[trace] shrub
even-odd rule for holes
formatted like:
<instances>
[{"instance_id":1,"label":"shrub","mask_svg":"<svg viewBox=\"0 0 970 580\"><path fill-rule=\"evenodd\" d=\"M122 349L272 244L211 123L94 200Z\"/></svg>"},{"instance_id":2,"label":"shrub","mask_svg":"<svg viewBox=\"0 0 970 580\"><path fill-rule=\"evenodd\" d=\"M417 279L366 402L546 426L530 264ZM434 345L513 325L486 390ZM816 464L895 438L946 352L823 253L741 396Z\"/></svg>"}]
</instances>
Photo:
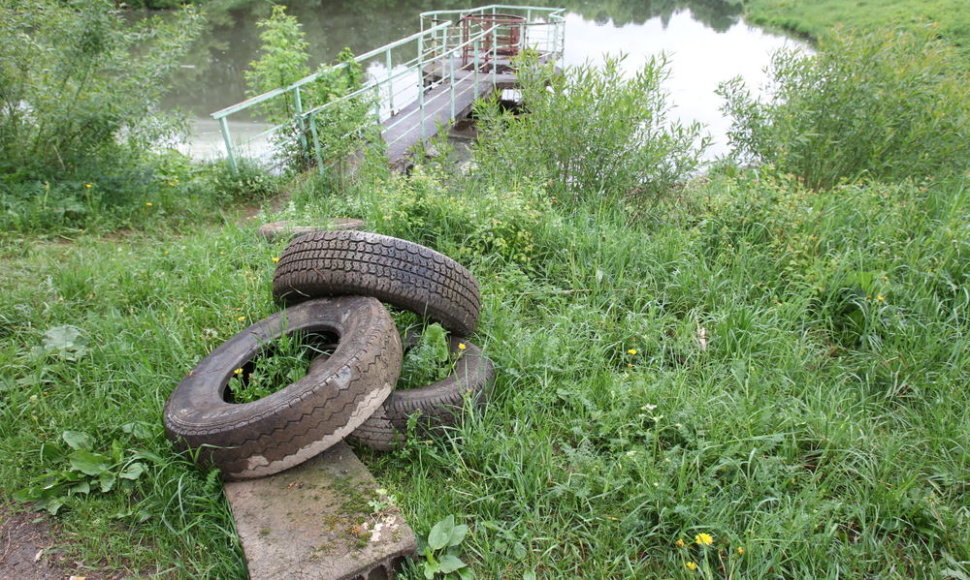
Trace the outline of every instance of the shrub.
<instances>
[{"instance_id":1,"label":"shrub","mask_svg":"<svg viewBox=\"0 0 970 580\"><path fill-rule=\"evenodd\" d=\"M313 142L321 143L319 154L326 161L340 160L359 149L368 127L373 104L370 96L354 98L339 106L331 107L314 115L311 123L295 117L299 113L308 111L342 97L360 88L364 77L362 67L355 60L351 51L345 48L338 56L341 68L322 65L317 69L315 79L299 88L300 102L296 103L295 92L288 91L258 105L257 110L270 122L284 125L276 134L276 155L289 169L300 172L312 166L317 152ZM274 6L271 16L256 23L262 30L260 37L262 43L260 57L251 63L245 74L249 95L254 97L273 90L290 86L311 74L307 42L301 25L295 17L286 14L284 6Z\"/></svg>"},{"instance_id":2,"label":"shrub","mask_svg":"<svg viewBox=\"0 0 970 580\"><path fill-rule=\"evenodd\" d=\"M624 78L623 58L609 58L601 69L588 64L557 72L549 65L541 65L534 59L525 58L518 64L525 114L518 116L502 111L496 101L482 104L475 110L481 119L482 137L478 143L478 162L485 173L515 175L548 182L550 193L572 199L631 196L641 199L655 199L689 176L698 166L701 153L708 144L708 138L702 138L700 124L683 125L667 119L668 105L661 84L668 74L663 57L649 61L631 78Z\"/></svg>"},{"instance_id":3,"label":"shrub","mask_svg":"<svg viewBox=\"0 0 970 580\"><path fill-rule=\"evenodd\" d=\"M842 181L864 177L895 182L910 177L951 174L966 171L970 157L970 95L967 91L968 75L959 65L952 48L935 38L933 27L928 26L914 32L896 30L867 34L840 31L822 45L817 55L807 55L787 49L775 54L769 71L775 82L767 89L765 100L755 99L739 77L720 86L719 94L727 100L723 109L734 119L728 138L740 159L775 164L779 170L797 175L811 188L828 188Z\"/></svg>"},{"instance_id":4,"label":"shrub","mask_svg":"<svg viewBox=\"0 0 970 580\"><path fill-rule=\"evenodd\" d=\"M154 144L178 131L179 125L157 113L157 104L167 87L167 78L177 67L183 54L200 29L199 17L193 11L183 10L170 20L147 19L137 23L126 22L111 2L103 0L78 0L70 2L47 0L0 3L0 154L0 171L7 175L7 183L36 180L90 179L95 173L130 169Z\"/></svg>"}]
</instances>

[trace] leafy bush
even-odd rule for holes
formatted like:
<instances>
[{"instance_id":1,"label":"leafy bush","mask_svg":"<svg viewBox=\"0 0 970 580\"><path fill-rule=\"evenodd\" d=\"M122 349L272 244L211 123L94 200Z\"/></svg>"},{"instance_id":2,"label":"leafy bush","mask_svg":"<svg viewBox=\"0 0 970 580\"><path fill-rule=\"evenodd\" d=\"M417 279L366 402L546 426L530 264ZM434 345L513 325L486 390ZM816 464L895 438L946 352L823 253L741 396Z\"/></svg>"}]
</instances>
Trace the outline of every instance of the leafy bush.
<instances>
[{"instance_id":1,"label":"leafy bush","mask_svg":"<svg viewBox=\"0 0 970 580\"><path fill-rule=\"evenodd\" d=\"M774 81L764 101L754 98L739 77L720 86L719 92L726 100L725 111L735 120L728 136L738 158L775 164L779 170L800 176L810 188L824 188L862 177L894 181L912 177L961 173L970 165L970 95L967 91L968 75L959 65L952 48L935 38L934 28L927 26L915 32L893 31L865 34L844 31L833 35L814 57L787 49L774 55L770 71Z\"/></svg>"},{"instance_id":2,"label":"leafy bush","mask_svg":"<svg viewBox=\"0 0 970 580\"><path fill-rule=\"evenodd\" d=\"M478 144L478 161L484 172L526 176L549 183L551 194L576 199L604 196L611 198L630 196L640 199L654 199L666 193L695 170L709 139L702 138L700 124L683 125L667 119L668 103L660 84L668 76L664 58L652 59L631 78L625 78L622 58L609 58L601 70L588 64L558 72L527 57L520 60L518 72L525 114L518 116L501 109L496 101L483 104L475 109L481 120L482 136Z\"/></svg>"},{"instance_id":3,"label":"leafy bush","mask_svg":"<svg viewBox=\"0 0 970 580\"><path fill-rule=\"evenodd\" d=\"M314 115L311 121L296 118L297 114L324 105L360 88L364 75L360 64L355 61L352 52L345 48L338 56L339 68L323 64L317 69L315 79L299 88L299 104L295 91L288 91L258 105L257 109L267 120L284 126L276 135L277 156L292 170L303 171L313 165L317 151L314 142L321 143L320 155L327 161L339 160L358 149L360 141L365 135L373 104L370 97L354 98L340 106L331 107ZM290 86L311 74L307 42L300 23L293 16L286 14L284 6L274 6L271 16L256 23L263 30L260 35L262 43L260 58L250 63L251 70L245 72L250 96L254 97L273 90Z\"/></svg>"},{"instance_id":4,"label":"leafy bush","mask_svg":"<svg viewBox=\"0 0 970 580\"><path fill-rule=\"evenodd\" d=\"M195 12L185 9L167 21L148 19L133 24L125 21L109 0L77 0L69 3L46 0L0 3L0 98L0 168L9 183L48 178L59 181L72 178L87 179L100 172L123 173L131 169L154 144L178 131L178 124L157 113L157 103L165 91L168 77L177 67L183 54L200 29L200 20Z\"/></svg>"}]
</instances>

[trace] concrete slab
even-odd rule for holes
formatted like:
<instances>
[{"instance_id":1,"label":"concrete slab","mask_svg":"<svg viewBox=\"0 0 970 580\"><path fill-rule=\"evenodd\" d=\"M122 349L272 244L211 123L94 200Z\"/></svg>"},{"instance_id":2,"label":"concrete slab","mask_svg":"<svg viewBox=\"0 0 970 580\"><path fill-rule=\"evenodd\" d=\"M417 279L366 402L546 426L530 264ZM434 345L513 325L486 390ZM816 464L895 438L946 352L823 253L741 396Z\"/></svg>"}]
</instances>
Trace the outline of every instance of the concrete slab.
<instances>
[{"instance_id":1,"label":"concrete slab","mask_svg":"<svg viewBox=\"0 0 970 580\"><path fill-rule=\"evenodd\" d=\"M254 580L391 579L402 561L416 552L416 537L397 509L376 492L379 487L373 477L345 442L341 442L313 459L288 471L259 479L226 483L225 488L247 560L250 578ZM367 502L378 500L377 509Z\"/></svg>"}]
</instances>

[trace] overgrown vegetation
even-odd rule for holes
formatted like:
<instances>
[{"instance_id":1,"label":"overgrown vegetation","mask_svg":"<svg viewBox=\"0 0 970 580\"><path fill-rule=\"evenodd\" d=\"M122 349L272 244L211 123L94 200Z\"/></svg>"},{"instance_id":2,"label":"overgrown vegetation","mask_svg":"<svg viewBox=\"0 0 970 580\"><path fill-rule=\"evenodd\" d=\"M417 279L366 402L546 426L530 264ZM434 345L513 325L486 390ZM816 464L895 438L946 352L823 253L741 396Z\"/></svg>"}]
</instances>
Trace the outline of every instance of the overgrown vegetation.
<instances>
[{"instance_id":1,"label":"overgrown vegetation","mask_svg":"<svg viewBox=\"0 0 970 580\"><path fill-rule=\"evenodd\" d=\"M169 227L210 218L229 202L258 199L274 189L272 178L246 170L240 175L229 174L222 166L200 166L166 147L185 127L175 116L159 113L158 102L167 87L168 78L200 28L199 16L188 8L166 20L150 19L127 23L111 2L103 0L54 1L30 0L0 3L0 179L0 226L5 237L24 235L74 235L81 229L100 231L131 227Z\"/></svg>"},{"instance_id":2,"label":"overgrown vegetation","mask_svg":"<svg viewBox=\"0 0 970 580\"><path fill-rule=\"evenodd\" d=\"M371 95L361 95L323 109L317 109L361 89L364 72L346 47L338 56L338 66L321 65L315 72L313 80L264 102L257 107L267 121L287 126L277 134L275 141L276 154L288 171L300 173L317 164L317 154L327 163L339 167L346 157L379 139L373 117L373 100ZM287 88L311 75L307 42L299 21L285 12L285 6L275 6L270 17L256 24L264 31L259 35L262 43L260 58L250 64L251 69L245 73L250 96L254 97L278 89ZM300 113L318 111L310 117L296 117Z\"/></svg>"},{"instance_id":3,"label":"overgrown vegetation","mask_svg":"<svg viewBox=\"0 0 970 580\"><path fill-rule=\"evenodd\" d=\"M558 178L559 167L596 166L584 155L545 149L539 170L514 163L535 153L516 127L534 122L493 116L495 140L480 147L467 177L427 163L407 177L366 170L337 195L319 178L298 185L285 217L363 217L372 230L426 244L468 265L482 285L483 315L475 341L497 365L497 379L484 411L468 409L460 426L416 438L391 455L357 450L427 544L424 560L409 575L472 569L481 577L960 578L969 575L970 391L966 390L970 327L970 192L966 174L914 163L907 176L850 170L827 187L775 165L725 168L656 195L631 195L632 170L613 181L591 171L591 190ZM173 451L160 426L163 402L193 365L229 336L278 308L269 299L273 265L285 242L266 243L249 224L175 236L153 227L118 241L88 234L69 244L8 240L0 287L0 494L48 501L73 543L58 548L131 575L245 578L242 557L215 472L204 472ZM590 101L597 125L584 130L595 146L627 131ZM918 105L874 117L866 139L923 113ZM785 93L792 103L808 103L822 80ZM558 136L562 119L549 115L535 131ZM866 75L838 76L848 95ZM941 124L939 144L957 138ZM52 481L52 496L29 495ZM921 70L905 59L903 71Z\"/></svg>"},{"instance_id":4,"label":"overgrown vegetation","mask_svg":"<svg viewBox=\"0 0 970 580\"><path fill-rule=\"evenodd\" d=\"M726 101L725 111L735 120L728 136L736 154L749 160L773 164L781 171L797 174L811 187L832 187L840 182L866 178L898 182L917 176L961 175L970 168L970 72L960 65L953 48L936 38L936 28L927 26L912 32L900 30L864 34L843 32L828 37L818 55L808 56L795 51L781 51L774 56L771 69L773 82L763 100L752 96L740 77L720 87Z\"/></svg>"},{"instance_id":5,"label":"overgrown vegetation","mask_svg":"<svg viewBox=\"0 0 970 580\"><path fill-rule=\"evenodd\" d=\"M547 182L550 193L565 201L601 196L615 200L627 197L641 201L655 199L666 194L695 170L707 142L698 124L685 125L667 118L669 106L661 84L668 72L663 58L652 59L630 78L625 78L621 59L609 58L601 69L588 64L556 72L551 63L541 66L536 59L524 55L519 64L520 93L526 114L519 116L499 108L498 102L484 103L476 111L482 125L480 147L489 152L478 161L491 164L484 169L499 172L508 172L540 182Z\"/></svg>"}]
</instances>

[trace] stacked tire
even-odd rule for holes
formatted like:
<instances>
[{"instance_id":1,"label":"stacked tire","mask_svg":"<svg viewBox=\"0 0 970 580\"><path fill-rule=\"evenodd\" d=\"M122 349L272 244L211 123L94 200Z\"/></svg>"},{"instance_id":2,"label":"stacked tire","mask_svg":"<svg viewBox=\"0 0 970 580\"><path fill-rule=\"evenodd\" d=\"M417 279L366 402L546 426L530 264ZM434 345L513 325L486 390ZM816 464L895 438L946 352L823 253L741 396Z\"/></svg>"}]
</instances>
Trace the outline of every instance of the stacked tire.
<instances>
[{"instance_id":1,"label":"stacked tire","mask_svg":"<svg viewBox=\"0 0 970 580\"><path fill-rule=\"evenodd\" d=\"M469 271L448 257L413 242L367 232L351 231L325 231L307 234L294 239L280 257L273 281L273 296L287 308L236 334L199 363L172 393L164 409L165 432L180 448L195 450L200 461L220 468L226 479L246 479L264 476L295 466L346 437L379 450L393 449L404 442L407 422L416 413L422 427L454 425L467 397L478 402L494 375L494 366L467 337L476 330L481 309L478 283ZM249 403L227 402L226 390L232 376L258 356L268 342L302 331L328 333L338 338L332 354L313 361L305 377L265 397ZM384 304L414 312L430 322L438 322L451 333L450 347L457 360L451 376L421 388L395 391L405 347Z\"/></svg>"}]
</instances>

